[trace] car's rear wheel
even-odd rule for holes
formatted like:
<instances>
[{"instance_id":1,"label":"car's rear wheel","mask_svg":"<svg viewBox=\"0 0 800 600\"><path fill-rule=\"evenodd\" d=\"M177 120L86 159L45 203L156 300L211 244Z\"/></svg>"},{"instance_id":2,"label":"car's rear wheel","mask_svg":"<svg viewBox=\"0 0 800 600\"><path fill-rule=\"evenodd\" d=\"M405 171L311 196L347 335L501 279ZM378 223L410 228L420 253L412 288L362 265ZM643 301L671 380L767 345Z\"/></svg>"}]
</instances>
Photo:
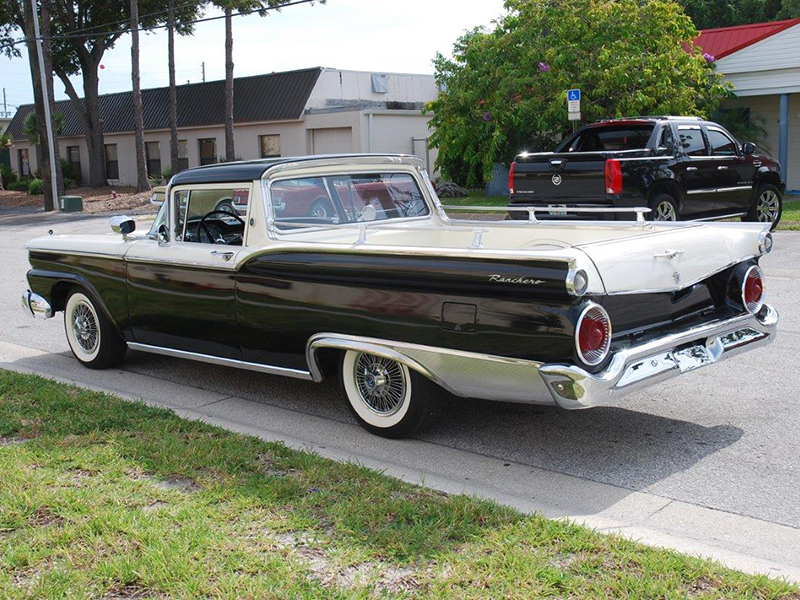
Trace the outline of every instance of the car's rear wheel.
<instances>
[{"instance_id":1,"label":"car's rear wheel","mask_svg":"<svg viewBox=\"0 0 800 600\"><path fill-rule=\"evenodd\" d=\"M770 184L762 184L758 189L757 195L754 203L749 213L742 219L746 221L760 222L766 224L771 224L771 229L775 229L781 219L782 213L782 197L778 188Z\"/></svg>"},{"instance_id":2,"label":"car's rear wheel","mask_svg":"<svg viewBox=\"0 0 800 600\"><path fill-rule=\"evenodd\" d=\"M665 193L659 193L654 196L650 203L651 212L647 214L648 220L657 221L677 221L679 217L678 207L676 202L673 197Z\"/></svg>"},{"instance_id":3,"label":"car's rear wheel","mask_svg":"<svg viewBox=\"0 0 800 600\"><path fill-rule=\"evenodd\" d=\"M360 425L372 433L386 438L399 438L408 436L420 429L432 412L436 399L438 388L434 383L395 360L367 353L355 351L346 351L341 362L341 379L351 411Z\"/></svg>"},{"instance_id":4,"label":"car's rear wheel","mask_svg":"<svg viewBox=\"0 0 800 600\"><path fill-rule=\"evenodd\" d=\"M70 294L66 302L64 313L65 328L67 340L71 350L80 363L89 368L100 369L116 366L123 360L127 349L126 343L114 329L109 320L90 295L79 289L75 289Z\"/></svg>"}]
</instances>

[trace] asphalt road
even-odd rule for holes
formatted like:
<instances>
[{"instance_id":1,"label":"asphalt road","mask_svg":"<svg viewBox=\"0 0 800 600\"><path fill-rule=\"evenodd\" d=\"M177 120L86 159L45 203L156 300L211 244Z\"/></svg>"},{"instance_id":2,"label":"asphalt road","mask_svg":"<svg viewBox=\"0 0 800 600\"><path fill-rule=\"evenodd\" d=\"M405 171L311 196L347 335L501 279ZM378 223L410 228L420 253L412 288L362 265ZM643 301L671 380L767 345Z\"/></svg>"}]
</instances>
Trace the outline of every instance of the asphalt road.
<instances>
[{"instance_id":1,"label":"asphalt road","mask_svg":"<svg viewBox=\"0 0 800 600\"><path fill-rule=\"evenodd\" d=\"M449 401L439 423L413 441L390 447L383 440L359 434L335 386L314 384L131 351L121 369L99 374L82 368L80 380L101 386L139 376L139 386L146 378L149 394L197 396L195 407L216 406L218 419L224 420L225 400L236 397L275 421L263 426L275 432L282 417L301 439L304 430L324 449L327 435L346 444L358 439L358 448L376 458L387 446L407 453L407 465L425 472L426 462L454 460L464 472L485 473L488 480L507 467L506 483L529 484L537 473L539 488L527 494L546 496L551 481L587 482L581 494L593 494L599 506L586 506L580 513L599 513L614 506L621 515L636 498L664 499L655 512L670 506L712 510L722 518L741 516L757 537L775 525L791 546L789 564L800 568L800 410L800 309L800 232L778 232L774 252L763 259L767 298L781 314L778 339L771 345L730 361L691 373L623 399L616 405L578 412L531 406L460 400ZM28 366L66 364L69 353L63 330L62 318L34 322L20 310L19 295L27 286L25 241L53 229L58 233L107 231L106 218L28 215L0 212L0 343L31 350ZM731 539L741 536L744 525L731 526ZM763 539L764 553L769 551L769 539ZM432 449L413 456L421 447ZM708 524L714 519L707 516L700 520ZM725 537L711 530L710 537ZM686 517L675 514L676 522Z\"/></svg>"}]
</instances>

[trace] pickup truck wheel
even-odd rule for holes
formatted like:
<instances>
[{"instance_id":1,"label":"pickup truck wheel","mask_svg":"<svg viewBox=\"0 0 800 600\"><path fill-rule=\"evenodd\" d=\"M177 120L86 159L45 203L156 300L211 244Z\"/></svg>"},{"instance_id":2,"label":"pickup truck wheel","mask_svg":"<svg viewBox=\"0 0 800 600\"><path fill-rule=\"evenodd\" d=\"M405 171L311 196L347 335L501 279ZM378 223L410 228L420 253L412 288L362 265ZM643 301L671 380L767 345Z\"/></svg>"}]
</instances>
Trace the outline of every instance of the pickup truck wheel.
<instances>
[{"instance_id":1,"label":"pickup truck wheel","mask_svg":"<svg viewBox=\"0 0 800 600\"><path fill-rule=\"evenodd\" d=\"M651 212L647 214L648 220L657 221L677 221L679 218L678 207L673 197L665 193L655 194L655 196L650 203Z\"/></svg>"},{"instance_id":2,"label":"pickup truck wheel","mask_svg":"<svg viewBox=\"0 0 800 600\"><path fill-rule=\"evenodd\" d=\"M762 184L758 189L756 199L750 211L742 220L748 221L759 222L766 224L771 223L771 230L774 230L781 218L782 214L782 197L780 191L774 186L770 184Z\"/></svg>"},{"instance_id":3,"label":"pickup truck wheel","mask_svg":"<svg viewBox=\"0 0 800 600\"><path fill-rule=\"evenodd\" d=\"M67 300L64 312L65 329L67 340L71 350L80 363L91 369L103 369L118 365L123 359L127 350L127 344L113 328L110 322L103 312L97 306L95 301L86 293L81 290L73 290Z\"/></svg>"},{"instance_id":4,"label":"pickup truck wheel","mask_svg":"<svg viewBox=\"0 0 800 600\"><path fill-rule=\"evenodd\" d=\"M346 351L341 362L341 375L343 385L351 411L360 425L372 433L387 438L400 438L409 436L420 428L432 412L436 394L436 385L399 362L371 354L355 351Z\"/></svg>"}]
</instances>

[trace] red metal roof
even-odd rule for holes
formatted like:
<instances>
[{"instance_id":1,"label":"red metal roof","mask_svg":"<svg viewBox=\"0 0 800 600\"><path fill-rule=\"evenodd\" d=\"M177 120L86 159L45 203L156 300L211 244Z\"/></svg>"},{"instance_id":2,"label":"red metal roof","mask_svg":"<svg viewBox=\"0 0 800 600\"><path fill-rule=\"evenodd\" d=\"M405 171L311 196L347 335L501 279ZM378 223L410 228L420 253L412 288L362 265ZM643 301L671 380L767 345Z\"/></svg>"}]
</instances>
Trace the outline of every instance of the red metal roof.
<instances>
[{"instance_id":1,"label":"red metal roof","mask_svg":"<svg viewBox=\"0 0 800 600\"><path fill-rule=\"evenodd\" d=\"M744 48L800 23L800 18L786 20L702 30L698 38L694 40L694 45L699 46L703 51L718 59L722 58Z\"/></svg>"}]
</instances>

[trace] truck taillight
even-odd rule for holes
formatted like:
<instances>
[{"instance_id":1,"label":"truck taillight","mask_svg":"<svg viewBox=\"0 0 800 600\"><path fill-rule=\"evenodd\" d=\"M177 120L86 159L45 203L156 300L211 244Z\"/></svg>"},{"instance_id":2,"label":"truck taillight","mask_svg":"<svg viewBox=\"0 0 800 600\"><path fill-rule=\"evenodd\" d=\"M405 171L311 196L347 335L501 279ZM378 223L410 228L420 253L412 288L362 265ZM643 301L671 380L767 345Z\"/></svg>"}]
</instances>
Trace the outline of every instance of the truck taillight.
<instances>
[{"instance_id":1,"label":"truck taillight","mask_svg":"<svg viewBox=\"0 0 800 600\"><path fill-rule=\"evenodd\" d=\"M509 171L508 182L509 194L514 194L514 175L515 171L516 163L517 162L513 161L510 166Z\"/></svg>"},{"instance_id":2,"label":"truck taillight","mask_svg":"<svg viewBox=\"0 0 800 600\"><path fill-rule=\"evenodd\" d=\"M763 274L761 270L758 266L752 266L747 271L742 284L742 298L745 308L752 314L757 314L763 305L763 294L764 290L763 279Z\"/></svg>"},{"instance_id":3,"label":"truck taillight","mask_svg":"<svg viewBox=\"0 0 800 600\"><path fill-rule=\"evenodd\" d=\"M622 173L620 160L611 158L606 160L605 165L605 185L607 194L620 194L622 191Z\"/></svg>"},{"instance_id":4,"label":"truck taillight","mask_svg":"<svg viewBox=\"0 0 800 600\"><path fill-rule=\"evenodd\" d=\"M575 336L576 348L579 358L586 364L592 366L597 365L605 359L609 352L612 332L610 319L608 314L599 304L589 303L582 311L577 323Z\"/></svg>"}]
</instances>

